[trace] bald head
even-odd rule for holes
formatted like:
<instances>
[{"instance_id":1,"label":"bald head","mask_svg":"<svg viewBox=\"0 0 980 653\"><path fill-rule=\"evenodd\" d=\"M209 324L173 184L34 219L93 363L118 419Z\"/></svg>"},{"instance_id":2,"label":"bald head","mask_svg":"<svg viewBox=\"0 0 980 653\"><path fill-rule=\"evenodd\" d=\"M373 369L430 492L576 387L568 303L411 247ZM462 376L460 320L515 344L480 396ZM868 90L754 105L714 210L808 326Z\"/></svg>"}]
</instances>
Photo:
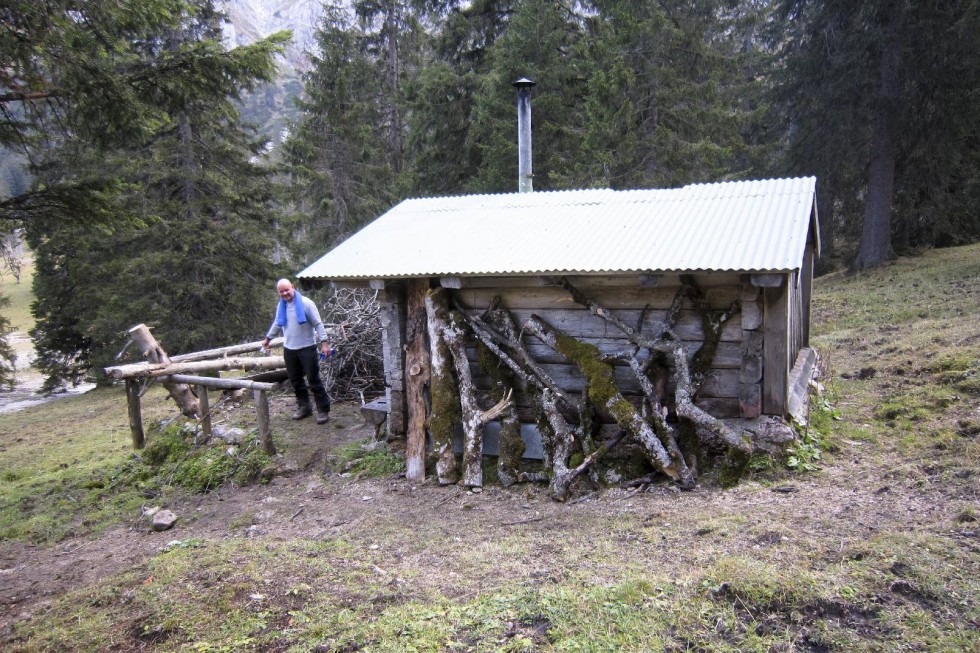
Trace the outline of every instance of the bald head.
<instances>
[{"instance_id":1,"label":"bald head","mask_svg":"<svg viewBox=\"0 0 980 653\"><path fill-rule=\"evenodd\" d=\"M294 294L294 288L291 282L288 279L284 278L277 281L277 291L282 298L287 301L292 301Z\"/></svg>"}]
</instances>

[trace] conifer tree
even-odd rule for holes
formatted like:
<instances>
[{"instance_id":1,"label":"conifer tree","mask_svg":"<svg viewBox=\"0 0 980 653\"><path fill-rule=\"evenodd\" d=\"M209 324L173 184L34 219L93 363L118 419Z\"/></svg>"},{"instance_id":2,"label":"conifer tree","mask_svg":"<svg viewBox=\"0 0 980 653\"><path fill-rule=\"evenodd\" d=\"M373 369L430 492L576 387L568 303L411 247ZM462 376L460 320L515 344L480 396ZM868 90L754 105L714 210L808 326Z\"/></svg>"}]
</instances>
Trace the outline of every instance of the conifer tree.
<instances>
[{"instance_id":1,"label":"conifer tree","mask_svg":"<svg viewBox=\"0 0 980 653\"><path fill-rule=\"evenodd\" d=\"M76 382L89 368L105 366L125 342L125 330L141 321L155 326L158 338L173 353L256 337L267 321L259 300L275 277L269 261L268 227L274 215L267 172L252 162L263 147L239 126L234 103L240 93L273 76L273 54L281 49L289 35L277 34L254 45L229 51L222 45L212 2L202 0L191 5L173 2L152 5L156 11L139 23L139 40L128 35L118 44L108 39L117 36L105 23L90 24L106 45L94 54L108 57L104 72L133 111L119 118L119 130L97 137L87 134L101 119L76 108L99 100L85 96L85 86L64 96L60 115L82 128L58 133L44 130L46 115L30 126L32 139L45 140L46 148L32 150L37 178L35 188L6 208L24 220L36 258L34 339L40 368L49 375L49 387L63 379ZM116 52L126 55L112 62Z\"/></svg>"},{"instance_id":2,"label":"conifer tree","mask_svg":"<svg viewBox=\"0 0 980 653\"><path fill-rule=\"evenodd\" d=\"M393 201L392 190L395 178L390 136L390 104L384 96L386 86L385 63L370 51L368 35L356 25L351 15L342 6L325 5L322 25L318 33L319 54L313 57L313 67L305 76L305 97L298 102L304 116L292 129L283 149L291 180L291 196L295 213L292 231L297 239L288 245L299 261L308 261L321 254L327 246L336 244L388 208Z\"/></svg>"}]
</instances>

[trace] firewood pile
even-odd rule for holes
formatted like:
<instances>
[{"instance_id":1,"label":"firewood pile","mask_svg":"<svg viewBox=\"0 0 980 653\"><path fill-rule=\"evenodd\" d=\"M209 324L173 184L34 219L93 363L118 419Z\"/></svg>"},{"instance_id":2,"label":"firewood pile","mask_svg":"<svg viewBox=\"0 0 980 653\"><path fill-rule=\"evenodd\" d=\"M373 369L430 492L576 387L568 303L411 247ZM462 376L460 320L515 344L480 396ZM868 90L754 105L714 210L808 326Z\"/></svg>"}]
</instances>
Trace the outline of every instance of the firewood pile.
<instances>
[{"instance_id":1,"label":"firewood pile","mask_svg":"<svg viewBox=\"0 0 980 653\"><path fill-rule=\"evenodd\" d=\"M321 306L321 316L328 333L331 345L337 352L321 365L321 377L330 396L339 400L358 400L364 403L384 393L384 368L382 342L381 310L376 291L361 289L339 288Z\"/></svg>"}]
</instances>

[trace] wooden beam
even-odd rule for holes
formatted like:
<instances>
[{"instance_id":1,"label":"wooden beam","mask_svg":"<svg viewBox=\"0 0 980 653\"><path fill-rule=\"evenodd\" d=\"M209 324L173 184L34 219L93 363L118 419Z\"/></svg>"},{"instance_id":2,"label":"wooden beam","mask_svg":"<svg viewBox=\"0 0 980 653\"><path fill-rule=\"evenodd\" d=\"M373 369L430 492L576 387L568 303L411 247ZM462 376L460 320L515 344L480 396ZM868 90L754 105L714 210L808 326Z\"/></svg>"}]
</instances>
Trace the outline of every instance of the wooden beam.
<instances>
[{"instance_id":1,"label":"wooden beam","mask_svg":"<svg viewBox=\"0 0 980 653\"><path fill-rule=\"evenodd\" d=\"M660 284L664 276L660 274L644 273L638 275L638 285L642 288L655 288Z\"/></svg>"},{"instance_id":2,"label":"wooden beam","mask_svg":"<svg viewBox=\"0 0 980 653\"><path fill-rule=\"evenodd\" d=\"M271 437L269 407L267 394L265 390L253 390L253 397L256 407L259 434L264 452L269 455L275 455L276 450Z\"/></svg>"},{"instance_id":3,"label":"wooden beam","mask_svg":"<svg viewBox=\"0 0 980 653\"><path fill-rule=\"evenodd\" d=\"M133 444L133 449L142 449L145 445L145 437L142 425L140 400L139 391L139 382L133 379L126 380L126 390L130 425Z\"/></svg>"}]
</instances>

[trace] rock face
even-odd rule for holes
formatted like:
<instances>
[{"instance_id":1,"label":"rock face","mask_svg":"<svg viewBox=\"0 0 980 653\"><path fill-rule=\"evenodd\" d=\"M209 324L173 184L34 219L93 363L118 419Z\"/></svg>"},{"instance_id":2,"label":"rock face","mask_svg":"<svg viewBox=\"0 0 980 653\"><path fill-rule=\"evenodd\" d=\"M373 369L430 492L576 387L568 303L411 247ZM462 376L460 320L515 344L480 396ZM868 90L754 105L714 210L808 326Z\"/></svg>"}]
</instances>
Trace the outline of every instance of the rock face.
<instances>
[{"instance_id":1,"label":"rock face","mask_svg":"<svg viewBox=\"0 0 980 653\"><path fill-rule=\"evenodd\" d=\"M306 53L315 47L315 30L322 13L322 5L320 0L222 0L221 5L229 20L224 26L225 39L230 46L246 45L280 30L290 29L293 33L293 40L286 52L286 64L293 69L304 71L309 67L309 57Z\"/></svg>"}]
</instances>

